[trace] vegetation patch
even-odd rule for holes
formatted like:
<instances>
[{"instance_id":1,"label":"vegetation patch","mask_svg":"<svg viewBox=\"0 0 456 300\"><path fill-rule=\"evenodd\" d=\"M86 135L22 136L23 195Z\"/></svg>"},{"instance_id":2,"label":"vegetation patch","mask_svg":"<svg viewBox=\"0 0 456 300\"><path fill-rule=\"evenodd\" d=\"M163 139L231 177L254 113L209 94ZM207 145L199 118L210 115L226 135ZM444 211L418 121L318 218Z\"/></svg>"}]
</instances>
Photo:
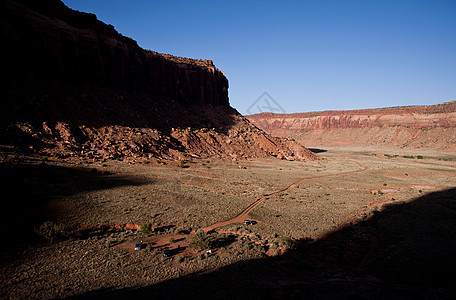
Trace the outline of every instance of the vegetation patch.
<instances>
[{"instance_id":1,"label":"vegetation patch","mask_svg":"<svg viewBox=\"0 0 456 300\"><path fill-rule=\"evenodd\" d=\"M58 239L63 238L67 236L67 233L63 224L51 222L52 221L47 221L43 223L38 227L34 228L35 233L40 236L52 242L56 239Z\"/></svg>"},{"instance_id":2,"label":"vegetation patch","mask_svg":"<svg viewBox=\"0 0 456 300\"><path fill-rule=\"evenodd\" d=\"M149 234L153 232L152 225L151 223L145 223L143 224L142 224L140 228L141 232L145 234Z\"/></svg>"},{"instance_id":3,"label":"vegetation patch","mask_svg":"<svg viewBox=\"0 0 456 300\"><path fill-rule=\"evenodd\" d=\"M211 248L212 244L212 240L205 232L201 231L200 231L195 234L195 235L190 242L188 247L192 249L194 249L198 251Z\"/></svg>"},{"instance_id":4,"label":"vegetation patch","mask_svg":"<svg viewBox=\"0 0 456 300\"><path fill-rule=\"evenodd\" d=\"M281 236L278 241L280 245L284 247L284 248L291 249L295 249L297 246L297 241L291 238L286 236Z\"/></svg>"}]
</instances>

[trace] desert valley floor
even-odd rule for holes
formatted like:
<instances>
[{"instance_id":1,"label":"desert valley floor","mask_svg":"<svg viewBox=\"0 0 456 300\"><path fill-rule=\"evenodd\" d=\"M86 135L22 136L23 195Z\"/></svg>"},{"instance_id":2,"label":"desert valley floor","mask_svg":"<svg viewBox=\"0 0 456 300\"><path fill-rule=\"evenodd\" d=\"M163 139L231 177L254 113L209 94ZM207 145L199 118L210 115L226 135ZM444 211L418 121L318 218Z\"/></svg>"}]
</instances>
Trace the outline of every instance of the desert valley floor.
<instances>
[{"instance_id":1,"label":"desert valley floor","mask_svg":"<svg viewBox=\"0 0 456 300\"><path fill-rule=\"evenodd\" d=\"M3 240L0 278L3 283L0 292L0 298L120 297L141 294L172 298L182 295L228 298L233 295L257 298L267 297L291 297L295 295L326 296L337 290L339 295L370 295L374 297L400 295L413 297L417 295L452 296L454 275L446 276L456 264L452 252L455 248L456 210L456 155L449 153L405 149L339 148L312 149L324 160L306 162L288 161L276 159L257 159L236 161L189 159L185 162L152 160L137 164L112 161L96 162L71 159L66 161L20 157L11 158L1 166L2 188L12 202L2 209L2 230ZM64 224L70 234L69 238L50 243L39 239L33 234L33 227L47 220ZM189 250L187 246L193 235L202 228L213 240L212 252ZM139 231L139 225L151 222L154 232L147 235ZM135 252L134 244L142 240L144 249ZM173 251L171 256L163 257L164 246ZM258 221L253 225L243 225L243 219Z\"/></svg>"}]
</instances>

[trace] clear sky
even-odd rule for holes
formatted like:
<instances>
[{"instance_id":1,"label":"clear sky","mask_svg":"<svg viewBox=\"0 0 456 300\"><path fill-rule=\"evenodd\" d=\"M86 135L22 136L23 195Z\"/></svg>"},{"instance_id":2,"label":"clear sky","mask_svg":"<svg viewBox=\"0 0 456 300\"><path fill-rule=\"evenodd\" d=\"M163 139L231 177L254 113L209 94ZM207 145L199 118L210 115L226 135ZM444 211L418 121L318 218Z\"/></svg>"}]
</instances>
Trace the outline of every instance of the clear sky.
<instances>
[{"instance_id":1,"label":"clear sky","mask_svg":"<svg viewBox=\"0 0 456 300\"><path fill-rule=\"evenodd\" d=\"M159 52L194 58L211 59L220 70L224 71L230 82L229 94L231 105L245 114L249 106L266 90L287 113L312 111L386 107L390 106L432 104L456 100L456 0L450 0L374 0L235 1L157 1L135 0L63 0L72 9L94 13L103 22L114 25L117 31L136 40L141 47Z\"/></svg>"}]
</instances>

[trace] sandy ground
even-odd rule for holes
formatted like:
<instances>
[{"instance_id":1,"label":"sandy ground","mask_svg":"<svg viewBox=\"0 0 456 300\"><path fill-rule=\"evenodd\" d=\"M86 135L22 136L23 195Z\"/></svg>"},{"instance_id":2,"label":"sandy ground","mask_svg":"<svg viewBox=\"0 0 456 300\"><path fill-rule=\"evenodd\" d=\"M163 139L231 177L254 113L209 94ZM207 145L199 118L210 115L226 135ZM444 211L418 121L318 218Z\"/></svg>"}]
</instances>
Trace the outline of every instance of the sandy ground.
<instances>
[{"instance_id":1,"label":"sandy ground","mask_svg":"<svg viewBox=\"0 0 456 300\"><path fill-rule=\"evenodd\" d=\"M18 181L17 189L26 193L21 197L39 199L39 203L31 206L17 205L7 206L9 213L2 215L3 236L13 240L13 244L2 248L0 298L49 298L73 296L106 289L112 290L147 287L191 274L212 272L241 262L268 256L279 256L286 252L280 241L285 237L316 240L331 233L340 231L349 224L356 224L368 219L385 205L404 205L428 194L456 187L456 162L437 159L450 157L448 153L409 151L403 153L399 150L387 152L374 149L331 148L321 149L319 155L326 160L313 162L297 162L272 159L261 159L245 161L191 160L184 169L177 162L165 161L134 165L112 161L104 162L48 161L44 164L25 159L20 166L3 166L3 174L15 173L6 182L10 187ZM32 228L45 220L66 224L67 228L88 228L84 236L50 243L32 237ZM216 231L210 234L215 243L212 255L187 249L191 234L203 228ZM133 229L116 230L114 225L129 224L140 225L149 221L156 231L148 236ZM147 250L133 251L133 244L141 240L150 245ZM175 251L171 257L163 258L163 247L169 247ZM250 226L238 223L247 217L259 223ZM16 222L19 215L28 216L28 222ZM404 158L403 155L423 155L423 159ZM31 239L18 238L17 228ZM100 225L112 226L110 230L95 230Z\"/></svg>"}]
</instances>

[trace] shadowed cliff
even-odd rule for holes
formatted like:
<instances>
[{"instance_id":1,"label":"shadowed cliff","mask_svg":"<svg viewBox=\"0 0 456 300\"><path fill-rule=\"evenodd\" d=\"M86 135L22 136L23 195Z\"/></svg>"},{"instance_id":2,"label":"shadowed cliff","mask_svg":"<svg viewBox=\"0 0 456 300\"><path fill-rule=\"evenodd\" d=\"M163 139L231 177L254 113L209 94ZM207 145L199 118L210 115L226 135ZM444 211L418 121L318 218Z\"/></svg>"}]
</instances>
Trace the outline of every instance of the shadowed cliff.
<instances>
[{"instance_id":1,"label":"shadowed cliff","mask_svg":"<svg viewBox=\"0 0 456 300\"><path fill-rule=\"evenodd\" d=\"M116 32L113 26L98 21L95 15L71 10L59 1L53 0L38 1L21 0L17 1L2 1L2 44L3 70L10 82L19 81L46 82L51 81L65 82L78 87L94 86L107 87L132 93L143 93L156 97L175 100L187 104L208 104L228 106L228 82L223 73L216 68L211 61L179 58L150 51L146 51L139 47L135 41Z\"/></svg>"},{"instance_id":2,"label":"shadowed cliff","mask_svg":"<svg viewBox=\"0 0 456 300\"><path fill-rule=\"evenodd\" d=\"M240 158L276 156L281 158L303 160L319 158L299 144L271 137L254 126L229 105L228 94L228 81L222 72L215 67L212 61L178 57L158 53L140 48L135 41L116 32L112 25L107 25L97 20L95 15L71 10L58 0L33 1L29 0L5 0L0 3L0 36L2 43L0 54L4 81L0 85L3 105L0 115L0 144L14 147L16 151L35 153L60 157L76 156L99 159L121 159L128 158L134 160L154 157L159 158L182 159L187 156L199 157Z\"/></svg>"}]
</instances>

